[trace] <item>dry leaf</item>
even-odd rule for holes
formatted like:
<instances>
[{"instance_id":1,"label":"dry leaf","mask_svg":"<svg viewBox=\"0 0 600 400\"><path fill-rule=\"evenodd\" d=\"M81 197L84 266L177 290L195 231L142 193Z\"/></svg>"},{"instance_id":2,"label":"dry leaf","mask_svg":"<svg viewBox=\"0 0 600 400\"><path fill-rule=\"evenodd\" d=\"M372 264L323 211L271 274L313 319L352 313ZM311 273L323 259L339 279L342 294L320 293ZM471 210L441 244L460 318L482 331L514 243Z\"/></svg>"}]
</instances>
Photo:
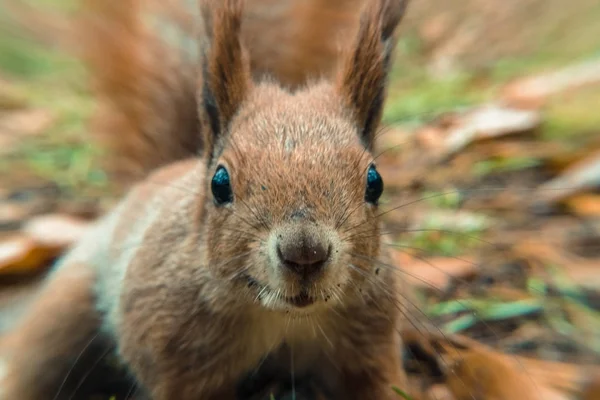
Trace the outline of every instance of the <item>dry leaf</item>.
<instances>
[{"instance_id":1,"label":"dry leaf","mask_svg":"<svg viewBox=\"0 0 600 400\"><path fill-rule=\"evenodd\" d=\"M477 40L482 25L478 22L472 20L467 24L462 24L457 27L446 35L443 40L438 42L431 53L430 60L428 66L428 70L431 75L438 78L449 76L457 70L459 57Z\"/></svg>"},{"instance_id":2,"label":"dry leaf","mask_svg":"<svg viewBox=\"0 0 600 400\"><path fill-rule=\"evenodd\" d=\"M9 153L20 140L23 135L36 135L42 132L46 129L54 122L55 118L46 110L20 110L16 111L6 112L0 114L0 154L4 154Z\"/></svg>"},{"instance_id":3,"label":"dry leaf","mask_svg":"<svg viewBox=\"0 0 600 400\"><path fill-rule=\"evenodd\" d=\"M444 231L453 232L475 232L484 230L493 225L493 220L484 214L471 212L464 210L450 210L438 209L436 210L427 210L426 212L415 214L412 220L410 230L419 230L436 229L443 233ZM449 193L446 197L449 198L453 195ZM457 193L454 197L458 197Z\"/></svg>"},{"instance_id":4,"label":"dry leaf","mask_svg":"<svg viewBox=\"0 0 600 400\"><path fill-rule=\"evenodd\" d=\"M47 262L57 256L59 252L53 249L49 249L36 243L32 238L23 235L19 235L0 241L0 274L28 273L37 271L46 266Z\"/></svg>"},{"instance_id":5,"label":"dry leaf","mask_svg":"<svg viewBox=\"0 0 600 400\"><path fill-rule=\"evenodd\" d=\"M446 134L442 128L434 126L425 126L418 131L416 138L419 145L426 149L431 150L435 152L441 152L444 148L444 142Z\"/></svg>"},{"instance_id":6,"label":"dry leaf","mask_svg":"<svg viewBox=\"0 0 600 400\"><path fill-rule=\"evenodd\" d=\"M57 257L83 235L89 226L88 222L67 215L51 214L34 218L25 223L21 235L11 237L0 242L0 274L29 273L48 267L48 262Z\"/></svg>"},{"instance_id":7,"label":"dry leaf","mask_svg":"<svg viewBox=\"0 0 600 400\"><path fill-rule=\"evenodd\" d=\"M564 153L564 145L553 142L543 142L535 141L525 142L518 139L508 141L493 141L482 143L476 148L476 152L483 157L487 159L493 158L498 159L512 159L517 158L542 159L545 161L550 158L555 159Z\"/></svg>"},{"instance_id":8,"label":"dry leaf","mask_svg":"<svg viewBox=\"0 0 600 400\"><path fill-rule=\"evenodd\" d=\"M552 243L547 243L541 240L536 240L532 239L528 240L523 239L513 247L512 251L517 258L525 259L530 261L537 261L544 265L550 265L569 266L560 270L573 283L582 288L597 289L600 285L600 276L598 270L600 263L600 259L592 258L585 258L570 253L566 253L559 247Z\"/></svg>"},{"instance_id":9,"label":"dry leaf","mask_svg":"<svg viewBox=\"0 0 600 400\"><path fill-rule=\"evenodd\" d=\"M592 60L579 64L573 65L561 70L517 80L513 82L506 87L502 96L508 103L516 106L537 108L543 105L549 97L556 94L563 93L583 86L596 85L600 85L600 60Z\"/></svg>"},{"instance_id":10,"label":"dry leaf","mask_svg":"<svg viewBox=\"0 0 600 400\"><path fill-rule=\"evenodd\" d=\"M400 274L406 279L408 283L417 287L432 290L444 290L453 278L468 279L477 273L477 266L471 258L458 259L439 257L434 257L420 260L400 251L392 251L392 254L394 258L394 264L404 273Z\"/></svg>"},{"instance_id":11,"label":"dry leaf","mask_svg":"<svg viewBox=\"0 0 600 400\"><path fill-rule=\"evenodd\" d=\"M593 289L592 290L600 288L600 275L599 273L600 259L593 259L584 261L582 260L569 264L565 264L569 267L564 269L565 274L569 277L570 280L583 288Z\"/></svg>"},{"instance_id":12,"label":"dry leaf","mask_svg":"<svg viewBox=\"0 0 600 400\"><path fill-rule=\"evenodd\" d=\"M20 224L29 214L29 210L24 206L20 204L13 202L0 202L0 231L5 230L16 230Z\"/></svg>"},{"instance_id":13,"label":"dry leaf","mask_svg":"<svg viewBox=\"0 0 600 400\"><path fill-rule=\"evenodd\" d=\"M0 117L0 132L6 131L6 134L12 135L19 134L32 135L37 134L48 128L55 120L54 116L46 110L42 109L34 109L32 110L21 110L8 113L3 113Z\"/></svg>"},{"instance_id":14,"label":"dry leaf","mask_svg":"<svg viewBox=\"0 0 600 400\"><path fill-rule=\"evenodd\" d=\"M506 108L495 105L489 105L473 111L464 116L463 122L449 131L445 140L446 151L450 154L455 153L475 141L490 138L529 131L539 126L541 122L541 118L539 112Z\"/></svg>"},{"instance_id":15,"label":"dry leaf","mask_svg":"<svg viewBox=\"0 0 600 400\"><path fill-rule=\"evenodd\" d=\"M588 157L599 151L600 147L600 134L597 137L588 139L585 146L573 149L572 148L566 149L564 147L559 141L552 144L560 147L562 151L556 151L546 162L547 166L552 170L557 172L561 172L575 163Z\"/></svg>"},{"instance_id":16,"label":"dry leaf","mask_svg":"<svg viewBox=\"0 0 600 400\"><path fill-rule=\"evenodd\" d=\"M439 385L434 385L430 388L426 394L428 400L457 400L455 396L451 392L446 385L437 384Z\"/></svg>"},{"instance_id":17,"label":"dry leaf","mask_svg":"<svg viewBox=\"0 0 600 400\"><path fill-rule=\"evenodd\" d=\"M33 218L28 221L23 228L23 231L37 242L44 246L52 248L64 249L80 239L86 231L90 224L89 222L68 215L56 214L49 214Z\"/></svg>"},{"instance_id":18,"label":"dry leaf","mask_svg":"<svg viewBox=\"0 0 600 400\"><path fill-rule=\"evenodd\" d=\"M421 38L429 47L433 47L439 41L444 39L448 31L452 26L448 13L445 14L441 14L435 15L423 22L421 26L418 27Z\"/></svg>"},{"instance_id":19,"label":"dry leaf","mask_svg":"<svg viewBox=\"0 0 600 400\"><path fill-rule=\"evenodd\" d=\"M497 285L485 289L486 297L491 299L500 300L504 302L514 302L523 300L532 299L532 296L527 292L523 290L519 289L506 285L497 284Z\"/></svg>"},{"instance_id":20,"label":"dry leaf","mask_svg":"<svg viewBox=\"0 0 600 400\"><path fill-rule=\"evenodd\" d=\"M534 197L537 199L537 203L544 204L556 203L576 194L595 188L600 187L600 149L591 154L587 157L568 168L559 176L541 185L538 189Z\"/></svg>"},{"instance_id":21,"label":"dry leaf","mask_svg":"<svg viewBox=\"0 0 600 400\"><path fill-rule=\"evenodd\" d=\"M600 216L600 195L584 194L586 195L582 195L576 196L565 201L567 207L574 213L581 216L588 217L596 217Z\"/></svg>"},{"instance_id":22,"label":"dry leaf","mask_svg":"<svg viewBox=\"0 0 600 400\"><path fill-rule=\"evenodd\" d=\"M23 108L27 105L27 100L23 93L22 93L5 79L0 79L0 110L14 110Z\"/></svg>"}]
</instances>

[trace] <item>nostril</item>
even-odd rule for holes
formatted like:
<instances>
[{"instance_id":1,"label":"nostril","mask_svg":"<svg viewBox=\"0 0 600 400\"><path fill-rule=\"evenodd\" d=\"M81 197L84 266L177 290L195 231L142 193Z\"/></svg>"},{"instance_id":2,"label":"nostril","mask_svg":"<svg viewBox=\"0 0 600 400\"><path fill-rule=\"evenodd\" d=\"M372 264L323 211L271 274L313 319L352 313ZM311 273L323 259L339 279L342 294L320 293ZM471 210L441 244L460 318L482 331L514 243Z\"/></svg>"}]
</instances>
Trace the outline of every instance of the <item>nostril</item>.
<instances>
[{"instance_id":1,"label":"nostril","mask_svg":"<svg viewBox=\"0 0 600 400\"><path fill-rule=\"evenodd\" d=\"M330 256L331 249L330 245L326 246L321 243L308 244L306 243L292 243L288 244L277 244L277 253L283 266L297 273L305 275L313 274L319 271L323 268Z\"/></svg>"}]
</instances>

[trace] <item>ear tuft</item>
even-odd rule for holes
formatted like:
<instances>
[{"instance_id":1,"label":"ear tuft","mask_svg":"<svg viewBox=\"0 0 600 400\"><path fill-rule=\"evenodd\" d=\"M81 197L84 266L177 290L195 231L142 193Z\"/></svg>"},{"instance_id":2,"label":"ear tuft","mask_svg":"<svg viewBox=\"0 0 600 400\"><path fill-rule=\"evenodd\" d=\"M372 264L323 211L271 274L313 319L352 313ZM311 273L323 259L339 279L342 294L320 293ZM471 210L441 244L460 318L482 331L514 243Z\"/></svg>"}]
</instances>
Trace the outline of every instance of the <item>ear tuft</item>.
<instances>
[{"instance_id":1,"label":"ear tuft","mask_svg":"<svg viewBox=\"0 0 600 400\"><path fill-rule=\"evenodd\" d=\"M248 54L241 42L240 36L242 20L243 0L201 0L200 4L207 36L210 42L209 47L203 53L203 81L199 104L203 107L201 111L206 116L210 132L206 132L205 138L206 150L212 155L219 137L225 133L229 124L246 98L251 86L250 66Z\"/></svg>"},{"instance_id":2,"label":"ear tuft","mask_svg":"<svg viewBox=\"0 0 600 400\"><path fill-rule=\"evenodd\" d=\"M353 44L343 55L341 66L337 79L336 88L346 106L351 112L360 131L361 139L368 149L372 149L375 131L381 119L386 92L387 79L393 52L396 42L394 33L405 12L408 0L375 0L373 4L366 4L361 20L358 34Z\"/></svg>"}]
</instances>

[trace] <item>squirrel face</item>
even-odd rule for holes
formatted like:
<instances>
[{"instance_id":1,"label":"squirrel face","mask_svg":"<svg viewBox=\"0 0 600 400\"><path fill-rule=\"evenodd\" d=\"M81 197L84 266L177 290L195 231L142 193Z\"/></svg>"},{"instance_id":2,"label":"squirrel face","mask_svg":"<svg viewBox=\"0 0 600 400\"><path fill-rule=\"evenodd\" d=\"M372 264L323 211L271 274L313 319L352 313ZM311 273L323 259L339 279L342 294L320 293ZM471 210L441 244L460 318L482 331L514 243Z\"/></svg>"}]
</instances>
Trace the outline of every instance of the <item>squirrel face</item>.
<instances>
[{"instance_id":1,"label":"squirrel face","mask_svg":"<svg viewBox=\"0 0 600 400\"><path fill-rule=\"evenodd\" d=\"M376 5L367 4L363 13L358 35L342 56L338 75L329 82L318 82L292 93L269 81L252 82L248 54L240 40L242 1L227 0L219 4L206 0L202 4L210 45L205 51L203 80L200 90L200 114L204 124L205 157L208 161L204 221L207 232L207 263L217 276L234 281L249 288L251 298L267 308L299 311L348 302L348 296L358 296L362 284L371 279L380 243L377 204L383 190L383 182L377 171L371 151L385 96L387 74L394 45L393 31L403 14L406 2L402 0L378 0Z\"/></svg>"},{"instance_id":2,"label":"squirrel face","mask_svg":"<svg viewBox=\"0 0 600 400\"><path fill-rule=\"evenodd\" d=\"M365 262L365 258L377 258L379 249L379 225L376 216L378 200L383 190L383 183L373 162L373 157L361 142L357 128L347 116L331 85L325 83L292 94L271 84L258 85L248 99L248 107L243 109L231 120L228 137L209 171L210 181L207 228L211 233L208 245L210 264L218 266L220 277L234 276L242 285L248 285L255 300L270 309L306 310L345 301L347 295L354 295L365 279L371 277L373 265ZM237 259L229 263L221 262L228 259Z\"/></svg>"}]
</instances>

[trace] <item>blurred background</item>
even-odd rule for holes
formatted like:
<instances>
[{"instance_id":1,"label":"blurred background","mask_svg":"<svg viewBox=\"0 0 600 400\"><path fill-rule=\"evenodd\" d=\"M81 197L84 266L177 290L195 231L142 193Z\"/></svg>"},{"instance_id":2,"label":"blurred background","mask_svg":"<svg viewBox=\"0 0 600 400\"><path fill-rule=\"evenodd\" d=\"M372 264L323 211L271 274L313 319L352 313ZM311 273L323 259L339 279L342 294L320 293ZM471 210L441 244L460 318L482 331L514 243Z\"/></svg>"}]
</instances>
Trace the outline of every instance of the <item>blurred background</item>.
<instances>
[{"instance_id":1,"label":"blurred background","mask_svg":"<svg viewBox=\"0 0 600 400\"><path fill-rule=\"evenodd\" d=\"M600 4L594 0L413 0L402 25L378 147L378 162L387 187L383 207L396 208L385 218L398 267L418 288L424 314L444 332L460 335L469 341L460 358L472 357L475 363L491 371L508 366L501 379L507 380L522 368L550 398L600 398L600 383L593 384L600 355ZM86 129L96 103L85 66L56 43L45 42L15 33L5 6L0 4L2 23L0 30L0 304L0 333L9 329L16 315L25 310L33 291L48 267L119 195L102 163L102 149L91 141ZM430 398L462 399L457 379L467 386L469 398L478 390L481 399L520 398L493 384L478 389L467 371L458 378L443 374L444 380L423 377L432 371L417 371ZM78 0L34 0L35 7L67 15L78 8ZM527 384L515 376L512 391ZM568 397L587 390L586 397Z\"/></svg>"}]
</instances>

